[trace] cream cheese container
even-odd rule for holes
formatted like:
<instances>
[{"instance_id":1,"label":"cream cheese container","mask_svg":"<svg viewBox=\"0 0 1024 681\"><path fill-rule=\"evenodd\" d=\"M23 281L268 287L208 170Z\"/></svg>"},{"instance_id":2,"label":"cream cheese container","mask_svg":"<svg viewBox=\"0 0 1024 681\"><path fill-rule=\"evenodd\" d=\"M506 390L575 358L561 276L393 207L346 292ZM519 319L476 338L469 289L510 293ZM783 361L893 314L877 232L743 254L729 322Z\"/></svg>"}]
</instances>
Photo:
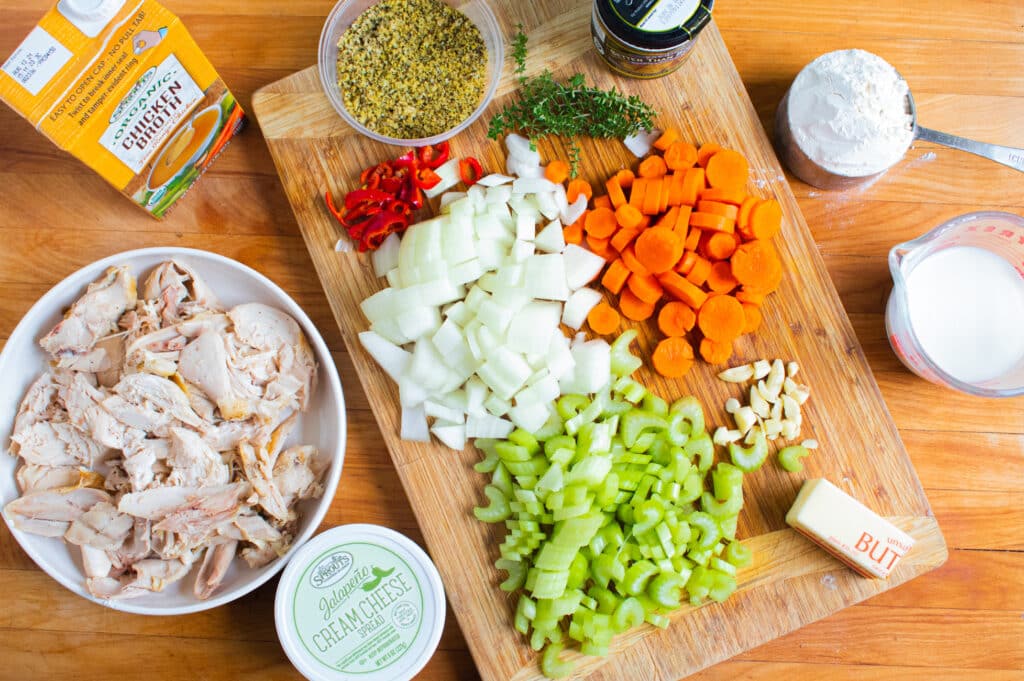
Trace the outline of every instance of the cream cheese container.
<instances>
[{"instance_id":1,"label":"cream cheese container","mask_svg":"<svg viewBox=\"0 0 1024 681\"><path fill-rule=\"evenodd\" d=\"M275 597L275 623L280 642L291 662L309 681L409 681L425 666L438 645L445 619L445 598L440 576L427 554L408 538L388 528L365 524L354 524L333 528L314 538L297 551L282 574Z\"/></svg>"}]
</instances>

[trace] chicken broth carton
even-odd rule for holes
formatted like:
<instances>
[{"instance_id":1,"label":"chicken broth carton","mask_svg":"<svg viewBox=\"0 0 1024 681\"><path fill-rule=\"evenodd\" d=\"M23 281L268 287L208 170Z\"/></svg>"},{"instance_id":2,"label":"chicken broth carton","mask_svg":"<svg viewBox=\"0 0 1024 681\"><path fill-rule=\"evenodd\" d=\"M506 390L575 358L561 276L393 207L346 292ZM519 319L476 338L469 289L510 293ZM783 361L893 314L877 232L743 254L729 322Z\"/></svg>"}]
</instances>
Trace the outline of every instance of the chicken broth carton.
<instances>
[{"instance_id":1,"label":"chicken broth carton","mask_svg":"<svg viewBox=\"0 0 1024 681\"><path fill-rule=\"evenodd\" d=\"M233 96L176 16L153 0L62 0L46 14L0 68L0 97L58 146L76 156L153 216L161 219L178 198L182 197L244 123L244 114Z\"/></svg>"}]
</instances>

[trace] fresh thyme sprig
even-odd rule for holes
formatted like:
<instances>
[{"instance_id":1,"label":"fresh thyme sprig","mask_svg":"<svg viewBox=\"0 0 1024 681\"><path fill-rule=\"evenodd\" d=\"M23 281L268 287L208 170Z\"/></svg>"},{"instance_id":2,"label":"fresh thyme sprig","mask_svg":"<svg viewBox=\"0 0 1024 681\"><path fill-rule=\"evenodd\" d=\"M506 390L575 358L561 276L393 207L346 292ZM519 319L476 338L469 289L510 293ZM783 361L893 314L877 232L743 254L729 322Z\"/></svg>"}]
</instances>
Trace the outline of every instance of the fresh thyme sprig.
<instances>
[{"instance_id":1,"label":"fresh thyme sprig","mask_svg":"<svg viewBox=\"0 0 1024 681\"><path fill-rule=\"evenodd\" d=\"M507 105L491 119L488 136L494 140L510 132L520 132L534 141L549 135L568 137L588 136L595 138L623 138L654 127L655 110L635 96L627 96L613 88L609 91L586 85L584 76L578 72L563 83L558 83L548 69L534 77L526 77L527 38L520 23L512 42L512 53L521 89L519 98ZM571 176L576 177L580 150L573 138L570 142L570 158Z\"/></svg>"}]
</instances>

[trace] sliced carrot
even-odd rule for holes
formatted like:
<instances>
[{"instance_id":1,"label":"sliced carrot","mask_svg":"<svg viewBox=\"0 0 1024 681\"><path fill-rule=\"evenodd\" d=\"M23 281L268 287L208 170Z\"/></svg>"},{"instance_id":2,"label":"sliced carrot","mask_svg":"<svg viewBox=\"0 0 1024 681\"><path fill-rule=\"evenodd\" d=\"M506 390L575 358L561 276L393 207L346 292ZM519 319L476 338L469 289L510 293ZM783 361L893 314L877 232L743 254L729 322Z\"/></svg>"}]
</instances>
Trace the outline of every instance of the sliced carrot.
<instances>
[{"instance_id":1,"label":"sliced carrot","mask_svg":"<svg viewBox=\"0 0 1024 681\"><path fill-rule=\"evenodd\" d=\"M738 246L731 259L732 274L743 286L760 291L769 292L776 289L781 280L781 263L774 249L769 242L761 240L753 240Z\"/></svg>"},{"instance_id":2,"label":"sliced carrot","mask_svg":"<svg viewBox=\"0 0 1024 681\"><path fill-rule=\"evenodd\" d=\"M677 170L667 179L669 187L669 197L668 204L671 206L679 206L683 205L685 196L685 188L684 184L685 176L685 171L681 170Z\"/></svg>"},{"instance_id":3,"label":"sliced carrot","mask_svg":"<svg viewBox=\"0 0 1024 681\"><path fill-rule=\"evenodd\" d=\"M550 181L559 184L563 183L569 177L570 171L570 167L568 163L559 159L556 159L549 162L544 171L544 177Z\"/></svg>"},{"instance_id":4,"label":"sliced carrot","mask_svg":"<svg viewBox=\"0 0 1024 681\"><path fill-rule=\"evenodd\" d=\"M767 293L757 290L744 287L735 293L735 297L744 304L761 305L764 301Z\"/></svg>"},{"instance_id":5,"label":"sliced carrot","mask_svg":"<svg viewBox=\"0 0 1024 681\"><path fill-rule=\"evenodd\" d=\"M637 238L634 247L636 257L650 273L659 273L671 270L683 253L683 242L673 230L665 227L653 227L643 231Z\"/></svg>"},{"instance_id":6,"label":"sliced carrot","mask_svg":"<svg viewBox=\"0 0 1024 681\"><path fill-rule=\"evenodd\" d=\"M752 208L760 201L757 197L751 196L747 196L739 207L736 219L736 226L737 230L746 241L754 238L752 234L749 230L749 218Z\"/></svg>"},{"instance_id":7,"label":"sliced carrot","mask_svg":"<svg viewBox=\"0 0 1024 681\"><path fill-rule=\"evenodd\" d=\"M694 227L704 229L730 233L734 232L734 221L722 216L698 211L694 212L690 215L689 224Z\"/></svg>"},{"instance_id":8,"label":"sliced carrot","mask_svg":"<svg viewBox=\"0 0 1024 681\"><path fill-rule=\"evenodd\" d=\"M603 208L613 208L613 203L609 196L605 195L594 197L593 202L593 207L596 208L600 207Z\"/></svg>"},{"instance_id":9,"label":"sliced carrot","mask_svg":"<svg viewBox=\"0 0 1024 681\"><path fill-rule=\"evenodd\" d=\"M696 286L702 286L705 282L711 270L711 262L705 258L698 255L694 264L686 276L687 280Z\"/></svg>"},{"instance_id":10,"label":"sliced carrot","mask_svg":"<svg viewBox=\"0 0 1024 681\"><path fill-rule=\"evenodd\" d=\"M762 321L762 312L758 306L750 303L742 303L744 313L745 323L743 333L752 333L758 329Z\"/></svg>"},{"instance_id":11,"label":"sliced carrot","mask_svg":"<svg viewBox=\"0 0 1024 681\"><path fill-rule=\"evenodd\" d=\"M613 294L618 295L626 284L627 280L632 273L625 265L621 259L615 259L610 264L602 277L601 282L602 286Z\"/></svg>"},{"instance_id":12,"label":"sliced carrot","mask_svg":"<svg viewBox=\"0 0 1024 681\"><path fill-rule=\"evenodd\" d=\"M729 262L725 260L712 264L711 269L706 282L709 289L714 292L719 293L728 293L735 289L738 283L731 273L731 266Z\"/></svg>"},{"instance_id":13,"label":"sliced carrot","mask_svg":"<svg viewBox=\"0 0 1024 681\"><path fill-rule=\"evenodd\" d=\"M639 298L627 287L622 291L619 298L619 308L623 316L634 321L642 321L648 319L653 313L655 308L655 304L645 302Z\"/></svg>"},{"instance_id":14,"label":"sliced carrot","mask_svg":"<svg viewBox=\"0 0 1024 681\"><path fill-rule=\"evenodd\" d=\"M707 213L716 214L731 220L736 220L739 208L731 204L717 202L705 200L699 200L695 209L700 212Z\"/></svg>"},{"instance_id":15,"label":"sliced carrot","mask_svg":"<svg viewBox=\"0 0 1024 681\"><path fill-rule=\"evenodd\" d=\"M651 363L656 372L666 378L679 378L685 375L692 367L694 360L693 348L685 338L673 336L659 342L651 356Z\"/></svg>"},{"instance_id":16,"label":"sliced carrot","mask_svg":"<svg viewBox=\"0 0 1024 681\"><path fill-rule=\"evenodd\" d=\"M680 139L680 133L679 129L673 126L668 126L653 144L654 148L665 151Z\"/></svg>"},{"instance_id":17,"label":"sliced carrot","mask_svg":"<svg viewBox=\"0 0 1024 681\"><path fill-rule=\"evenodd\" d=\"M663 213L668 209L669 203L670 186L671 182L671 176L666 176L662 178L662 184L658 212Z\"/></svg>"},{"instance_id":18,"label":"sliced carrot","mask_svg":"<svg viewBox=\"0 0 1024 681\"><path fill-rule=\"evenodd\" d=\"M773 198L760 202L751 209L749 216L749 231L755 239L769 240L780 231L782 218L781 205Z\"/></svg>"},{"instance_id":19,"label":"sliced carrot","mask_svg":"<svg viewBox=\"0 0 1024 681\"><path fill-rule=\"evenodd\" d=\"M664 176L668 170L664 159L659 155L654 154L647 157L639 163L637 174L639 177L650 178L660 178Z\"/></svg>"},{"instance_id":20,"label":"sliced carrot","mask_svg":"<svg viewBox=\"0 0 1024 681\"><path fill-rule=\"evenodd\" d=\"M649 178L641 212L646 215L657 215L660 211L661 191L663 182L663 178Z\"/></svg>"},{"instance_id":21,"label":"sliced carrot","mask_svg":"<svg viewBox=\"0 0 1024 681\"><path fill-rule=\"evenodd\" d=\"M688 231L687 236L684 242L684 250L692 251L696 251L703 233L701 229L694 227Z\"/></svg>"},{"instance_id":22,"label":"sliced carrot","mask_svg":"<svg viewBox=\"0 0 1024 681\"><path fill-rule=\"evenodd\" d=\"M632 184L628 203L639 209L642 209L645 198L647 186L649 180L646 178L636 178Z\"/></svg>"},{"instance_id":23,"label":"sliced carrot","mask_svg":"<svg viewBox=\"0 0 1024 681\"><path fill-rule=\"evenodd\" d=\"M668 169L678 171L682 171L693 167L697 159L697 150L693 145L683 141L675 141L665 150L664 159Z\"/></svg>"},{"instance_id":24,"label":"sliced carrot","mask_svg":"<svg viewBox=\"0 0 1024 681\"><path fill-rule=\"evenodd\" d=\"M706 168L708 162L714 154L723 149L721 145L711 142L709 142L702 145L697 152L697 162L702 168Z\"/></svg>"},{"instance_id":25,"label":"sliced carrot","mask_svg":"<svg viewBox=\"0 0 1024 681\"><path fill-rule=\"evenodd\" d=\"M683 190L682 203L685 205L693 206L697 203L700 193L705 187L704 171L703 168L691 168L685 172L683 183Z\"/></svg>"},{"instance_id":26,"label":"sliced carrot","mask_svg":"<svg viewBox=\"0 0 1024 681\"><path fill-rule=\"evenodd\" d=\"M653 275L641 275L633 272L627 280L627 287L640 299L647 303L655 304L662 297L663 293L663 289Z\"/></svg>"},{"instance_id":27,"label":"sliced carrot","mask_svg":"<svg viewBox=\"0 0 1024 681\"><path fill-rule=\"evenodd\" d=\"M706 171L707 183L712 187L743 190L749 178L749 165L746 158L738 152L730 149L723 149L711 156L705 165Z\"/></svg>"},{"instance_id":28,"label":"sliced carrot","mask_svg":"<svg viewBox=\"0 0 1024 681\"><path fill-rule=\"evenodd\" d=\"M588 201L593 197L593 191L591 185L585 180L577 178L569 182L566 189L566 195L567 201L571 204L575 203L580 195L585 195Z\"/></svg>"},{"instance_id":29,"label":"sliced carrot","mask_svg":"<svg viewBox=\"0 0 1024 681\"><path fill-rule=\"evenodd\" d=\"M619 312L606 302L602 301L592 308L587 316L587 322L593 332L599 335L606 335L614 333L618 329L620 322L620 317Z\"/></svg>"},{"instance_id":30,"label":"sliced carrot","mask_svg":"<svg viewBox=\"0 0 1024 681\"><path fill-rule=\"evenodd\" d=\"M639 227L641 229L645 229L650 226L651 222L651 216L643 215Z\"/></svg>"},{"instance_id":31,"label":"sliced carrot","mask_svg":"<svg viewBox=\"0 0 1024 681\"><path fill-rule=\"evenodd\" d=\"M669 301L663 305L658 315L658 327L665 336L683 336L694 327L696 320L696 313L685 303L678 301Z\"/></svg>"},{"instance_id":32,"label":"sliced carrot","mask_svg":"<svg viewBox=\"0 0 1024 681\"><path fill-rule=\"evenodd\" d=\"M617 209L618 207L627 203L627 199L617 178L617 176L613 176L606 181L605 186L607 191L607 195L613 207Z\"/></svg>"},{"instance_id":33,"label":"sliced carrot","mask_svg":"<svg viewBox=\"0 0 1024 681\"><path fill-rule=\"evenodd\" d=\"M678 207L679 210L673 229L680 237L685 242L688 233L689 223L689 218L692 212L692 207L683 205Z\"/></svg>"},{"instance_id":34,"label":"sliced carrot","mask_svg":"<svg viewBox=\"0 0 1024 681\"><path fill-rule=\"evenodd\" d=\"M685 277L689 272L697 261L698 256L696 252L692 251L684 251L684 254L673 270L681 274Z\"/></svg>"},{"instance_id":35,"label":"sliced carrot","mask_svg":"<svg viewBox=\"0 0 1024 681\"><path fill-rule=\"evenodd\" d=\"M620 252L627 246L631 244L641 231L639 227L634 228L621 228L611 237L610 246L617 251Z\"/></svg>"},{"instance_id":36,"label":"sliced carrot","mask_svg":"<svg viewBox=\"0 0 1024 681\"><path fill-rule=\"evenodd\" d=\"M634 229L638 227L643 217L640 210L636 206L627 203L620 206L613 213L614 222L623 228Z\"/></svg>"},{"instance_id":37,"label":"sliced carrot","mask_svg":"<svg viewBox=\"0 0 1024 681\"><path fill-rule=\"evenodd\" d=\"M665 272L656 277L666 293L674 298L687 304L694 309L698 309L704 304L707 299L707 294L698 287L694 285L678 274L674 272Z\"/></svg>"},{"instance_id":38,"label":"sliced carrot","mask_svg":"<svg viewBox=\"0 0 1024 681\"><path fill-rule=\"evenodd\" d=\"M702 338L699 348L701 357L710 364L723 364L727 362L732 355L732 343L715 341L709 338Z\"/></svg>"},{"instance_id":39,"label":"sliced carrot","mask_svg":"<svg viewBox=\"0 0 1024 681\"><path fill-rule=\"evenodd\" d=\"M717 202L728 203L736 206L740 206L747 194L741 189L737 189L716 187L702 189L699 195L699 199Z\"/></svg>"},{"instance_id":40,"label":"sliced carrot","mask_svg":"<svg viewBox=\"0 0 1024 681\"><path fill-rule=\"evenodd\" d=\"M598 238L589 235L585 237L588 246L591 251L607 260L615 259L618 254L611 249L609 243L611 239L605 238Z\"/></svg>"},{"instance_id":41,"label":"sliced carrot","mask_svg":"<svg viewBox=\"0 0 1024 681\"><path fill-rule=\"evenodd\" d=\"M628 269L632 272L644 275L651 274L640 262L637 258L634 251L634 247L631 245L623 249L620 253L620 257Z\"/></svg>"},{"instance_id":42,"label":"sliced carrot","mask_svg":"<svg viewBox=\"0 0 1024 681\"><path fill-rule=\"evenodd\" d=\"M679 206L671 206L658 218L654 225L657 227L665 227L669 229L673 229L678 218L679 210Z\"/></svg>"},{"instance_id":43,"label":"sliced carrot","mask_svg":"<svg viewBox=\"0 0 1024 681\"><path fill-rule=\"evenodd\" d=\"M719 294L709 297L699 309L697 323L704 336L713 340L723 342L729 342L741 335L745 324L745 320L742 305L736 298L728 295Z\"/></svg>"},{"instance_id":44,"label":"sliced carrot","mask_svg":"<svg viewBox=\"0 0 1024 681\"><path fill-rule=\"evenodd\" d=\"M617 211L613 211L609 208L596 208L589 211L586 215L584 227L587 234L596 238L609 238L617 228Z\"/></svg>"},{"instance_id":45,"label":"sliced carrot","mask_svg":"<svg viewBox=\"0 0 1024 681\"><path fill-rule=\"evenodd\" d=\"M563 228L563 238L566 244L571 244L580 245L583 241L583 225L584 219L581 219Z\"/></svg>"},{"instance_id":46,"label":"sliced carrot","mask_svg":"<svg viewBox=\"0 0 1024 681\"><path fill-rule=\"evenodd\" d=\"M737 241L734 235L722 232L711 232L705 237L704 246L704 255L710 259L715 260L723 261L729 258L733 253L737 246Z\"/></svg>"},{"instance_id":47,"label":"sliced carrot","mask_svg":"<svg viewBox=\"0 0 1024 681\"><path fill-rule=\"evenodd\" d=\"M615 175L615 177L618 181L621 187L624 189L631 188L634 182L635 175L631 169L620 169Z\"/></svg>"}]
</instances>

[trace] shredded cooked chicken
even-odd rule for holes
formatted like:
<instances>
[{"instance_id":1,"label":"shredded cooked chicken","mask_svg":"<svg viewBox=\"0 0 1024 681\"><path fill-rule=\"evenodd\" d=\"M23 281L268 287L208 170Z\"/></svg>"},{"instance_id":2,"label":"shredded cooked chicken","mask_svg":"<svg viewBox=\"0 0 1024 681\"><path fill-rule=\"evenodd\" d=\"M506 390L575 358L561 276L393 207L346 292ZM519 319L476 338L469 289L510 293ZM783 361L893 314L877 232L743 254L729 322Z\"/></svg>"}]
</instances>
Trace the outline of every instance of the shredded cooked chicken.
<instances>
[{"instance_id":1,"label":"shredded cooked chicken","mask_svg":"<svg viewBox=\"0 0 1024 681\"><path fill-rule=\"evenodd\" d=\"M298 502L323 495L322 479L329 463L310 445L285 445L299 412L304 411L315 388L317 372L314 356L298 324L289 315L266 305L250 302L227 310L188 264L172 260L155 267L138 294L135 278L126 267L111 267L68 311L63 320L39 341L54 361L26 392L15 420L9 451L23 462L16 475L22 495L2 510L13 527L80 546L87 589L98 598L129 598L156 592L196 571L193 593L205 600L218 589L238 555L255 569L285 553L296 530Z\"/></svg>"}]
</instances>

